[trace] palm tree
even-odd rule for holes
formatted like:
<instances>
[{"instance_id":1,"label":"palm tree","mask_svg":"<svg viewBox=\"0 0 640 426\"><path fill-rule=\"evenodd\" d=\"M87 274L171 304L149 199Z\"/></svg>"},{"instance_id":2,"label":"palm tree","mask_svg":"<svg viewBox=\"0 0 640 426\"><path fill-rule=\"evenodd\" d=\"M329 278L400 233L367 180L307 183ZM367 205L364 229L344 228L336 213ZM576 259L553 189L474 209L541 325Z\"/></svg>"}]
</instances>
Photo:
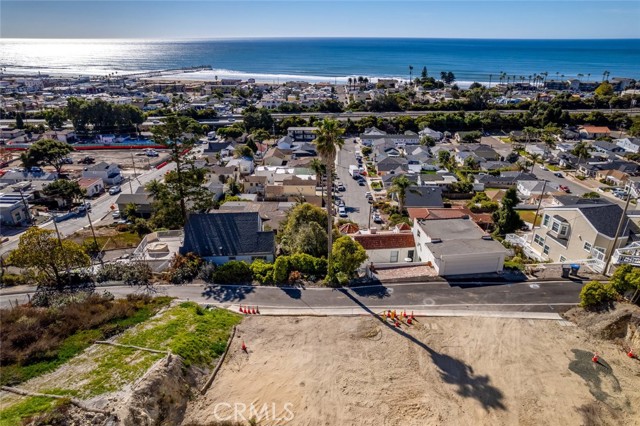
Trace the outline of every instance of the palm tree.
<instances>
[{"instance_id":1,"label":"palm tree","mask_svg":"<svg viewBox=\"0 0 640 426\"><path fill-rule=\"evenodd\" d=\"M407 191L411 192L418 193L418 192L410 187L417 185L405 175L401 175L392 179L392 185L389 189L389 193L397 195L398 200L399 210L400 215L404 210L404 206L406 199L406 195Z\"/></svg>"},{"instance_id":2,"label":"palm tree","mask_svg":"<svg viewBox=\"0 0 640 426\"><path fill-rule=\"evenodd\" d=\"M326 174L326 169L325 164L323 164L321 160L315 157L310 164L310 169L314 171L316 175L317 182L321 185L321 199L324 200L324 187L322 184L322 177Z\"/></svg>"},{"instance_id":3,"label":"palm tree","mask_svg":"<svg viewBox=\"0 0 640 426\"><path fill-rule=\"evenodd\" d=\"M352 83L352 79L350 76L348 79L348 86L350 90Z\"/></svg>"},{"instance_id":4,"label":"palm tree","mask_svg":"<svg viewBox=\"0 0 640 426\"><path fill-rule=\"evenodd\" d=\"M542 163L542 159L540 154L534 153L535 154L531 154L532 166L530 172L533 172L535 166L537 162L538 162Z\"/></svg>"},{"instance_id":5,"label":"palm tree","mask_svg":"<svg viewBox=\"0 0 640 426\"><path fill-rule=\"evenodd\" d=\"M409 73L410 75L409 80L409 84L413 83L412 82L412 76L413 66L411 65L409 65Z\"/></svg>"},{"instance_id":6,"label":"palm tree","mask_svg":"<svg viewBox=\"0 0 640 426\"><path fill-rule=\"evenodd\" d=\"M328 242L328 276L331 277L333 273L332 266L332 256L331 256L333 240L333 214L332 210L333 202L332 194L333 180L333 175L338 149L344 145L344 140L341 136L344 132L337 120L325 118L319 125L316 131L317 136L314 142L318 153L323 161L326 168L327 180L327 199L326 206L328 218L327 232Z\"/></svg>"}]
</instances>

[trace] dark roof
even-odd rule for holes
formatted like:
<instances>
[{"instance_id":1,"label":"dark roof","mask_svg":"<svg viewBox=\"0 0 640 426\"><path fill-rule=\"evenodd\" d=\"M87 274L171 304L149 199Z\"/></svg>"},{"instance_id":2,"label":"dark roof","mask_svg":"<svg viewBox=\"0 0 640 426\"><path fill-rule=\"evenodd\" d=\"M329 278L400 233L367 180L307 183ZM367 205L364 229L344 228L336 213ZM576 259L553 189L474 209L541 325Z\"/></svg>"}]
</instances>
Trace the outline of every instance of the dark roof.
<instances>
[{"instance_id":1,"label":"dark roof","mask_svg":"<svg viewBox=\"0 0 640 426\"><path fill-rule=\"evenodd\" d=\"M559 207L559 209L566 209L575 208L579 210L585 218L597 231L599 233L611 238L614 238L621 217L623 213L622 209L619 205L609 203L605 204L599 203L595 203L591 200L592 203L586 204L581 203Z\"/></svg>"},{"instance_id":2,"label":"dark roof","mask_svg":"<svg viewBox=\"0 0 640 426\"><path fill-rule=\"evenodd\" d=\"M409 162L405 159L400 157L387 157L377 163L377 167L378 171L389 171L394 170L400 167L406 166Z\"/></svg>"},{"instance_id":3,"label":"dark roof","mask_svg":"<svg viewBox=\"0 0 640 426\"><path fill-rule=\"evenodd\" d=\"M209 142L206 147L204 151L204 153L217 153L225 149L230 145L232 145L228 142Z\"/></svg>"},{"instance_id":4,"label":"dark roof","mask_svg":"<svg viewBox=\"0 0 640 426\"><path fill-rule=\"evenodd\" d=\"M193 214L189 216L184 232L184 245L179 252L184 253L192 252L202 257L251 255L256 254L275 253L275 235L273 231L262 231L260 218L258 212L247 212L237 213L228 213Z\"/></svg>"},{"instance_id":5,"label":"dark roof","mask_svg":"<svg viewBox=\"0 0 640 426\"><path fill-rule=\"evenodd\" d=\"M411 181L417 184L419 175L415 174L411 174L399 173L397 174L387 174L383 176L382 175L382 180L385 186L388 185L392 185L392 180L400 176L405 176Z\"/></svg>"},{"instance_id":6,"label":"dark roof","mask_svg":"<svg viewBox=\"0 0 640 426\"><path fill-rule=\"evenodd\" d=\"M422 186L420 187L411 187L406 192L405 207L442 207L444 206L442 198L442 189L438 186Z\"/></svg>"},{"instance_id":7,"label":"dark roof","mask_svg":"<svg viewBox=\"0 0 640 426\"><path fill-rule=\"evenodd\" d=\"M152 204L153 200L150 194L146 193L141 193L127 194L121 193L118 197L116 201L116 205L127 205L132 203L139 206L148 205Z\"/></svg>"}]
</instances>

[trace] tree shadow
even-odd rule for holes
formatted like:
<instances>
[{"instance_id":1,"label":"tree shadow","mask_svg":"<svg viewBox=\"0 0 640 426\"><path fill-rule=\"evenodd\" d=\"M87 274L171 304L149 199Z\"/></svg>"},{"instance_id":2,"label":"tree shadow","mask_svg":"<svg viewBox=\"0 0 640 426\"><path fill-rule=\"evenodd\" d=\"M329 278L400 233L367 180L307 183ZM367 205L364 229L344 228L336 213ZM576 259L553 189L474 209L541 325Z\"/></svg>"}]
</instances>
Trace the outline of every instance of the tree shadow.
<instances>
[{"instance_id":1,"label":"tree shadow","mask_svg":"<svg viewBox=\"0 0 640 426\"><path fill-rule=\"evenodd\" d=\"M456 392L463 397L476 399L487 410L492 409L507 410L503 403L504 395L499 389L490 384L490 378L486 376L475 375L472 367L457 359L448 355L437 352L416 338L391 324L377 315L345 289L339 289L342 293L390 330L398 334L428 352L431 357L434 364L438 367L440 376L444 382L453 385L457 387Z\"/></svg>"},{"instance_id":2,"label":"tree shadow","mask_svg":"<svg viewBox=\"0 0 640 426\"><path fill-rule=\"evenodd\" d=\"M235 302L244 300L247 294L254 292L255 288L249 285L208 285L202 293L202 297L208 299L212 299L218 302Z\"/></svg>"},{"instance_id":3,"label":"tree shadow","mask_svg":"<svg viewBox=\"0 0 640 426\"><path fill-rule=\"evenodd\" d=\"M374 285L356 286L350 287L350 290L360 297L373 298L381 299L386 297L390 297L391 294L389 288L388 288L381 284Z\"/></svg>"},{"instance_id":4,"label":"tree shadow","mask_svg":"<svg viewBox=\"0 0 640 426\"><path fill-rule=\"evenodd\" d=\"M302 291L305 287L302 285L296 285L292 286L280 287L281 290L288 296L293 299L300 299L301 297Z\"/></svg>"},{"instance_id":5,"label":"tree shadow","mask_svg":"<svg viewBox=\"0 0 640 426\"><path fill-rule=\"evenodd\" d=\"M604 386L616 393L621 392L621 387L617 378L613 373L611 368L607 362L600 357L597 362L592 361L593 353L578 349L572 349L575 359L569 363L569 370L581 377L587 384L589 388L589 392L599 401L606 402L610 399L611 395L604 390Z\"/></svg>"}]
</instances>

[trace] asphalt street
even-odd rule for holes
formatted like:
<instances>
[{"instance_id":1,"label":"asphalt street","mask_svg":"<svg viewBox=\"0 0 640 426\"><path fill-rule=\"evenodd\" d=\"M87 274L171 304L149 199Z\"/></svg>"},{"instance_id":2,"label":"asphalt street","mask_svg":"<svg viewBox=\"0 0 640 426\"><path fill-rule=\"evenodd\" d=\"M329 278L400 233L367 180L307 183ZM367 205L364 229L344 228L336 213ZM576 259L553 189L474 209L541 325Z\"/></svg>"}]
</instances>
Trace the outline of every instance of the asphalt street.
<instances>
[{"instance_id":1,"label":"asphalt street","mask_svg":"<svg viewBox=\"0 0 640 426\"><path fill-rule=\"evenodd\" d=\"M307 309L321 309L365 307L375 310L381 310L386 308L409 309L426 311L439 309L473 311L535 312L559 312L578 303L578 297L582 286L580 282L564 281L543 281L539 282L501 283L486 284L436 282L377 285L342 289L290 287L235 286L176 285L164 285L156 287L159 294L200 303L224 306L243 304L259 306L265 308ZM28 302L27 293L11 294L17 290L5 289L0 292L0 307L6 307L11 304ZM98 289L98 291L106 290L119 297L136 292L135 288L124 286L113 286ZM23 290L33 294L34 288L23 288Z\"/></svg>"},{"instance_id":2,"label":"asphalt street","mask_svg":"<svg viewBox=\"0 0 640 426\"><path fill-rule=\"evenodd\" d=\"M365 194L370 190L368 186L359 186L357 181L355 181L349 173L349 165L357 165L355 155L355 151L361 145L354 143L354 138L347 138L343 147L338 153L336 172L339 181L343 183L346 189L344 192L338 192L338 195L344 200L349 219L359 225L361 229L367 229L369 224L370 206L367 201Z\"/></svg>"},{"instance_id":3,"label":"asphalt street","mask_svg":"<svg viewBox=\"0 0 640 426\"><path fill-rule=\"evenodd\" d=\"M90 214L71 218L57 223L58 230L63 238L72 234L81 229L89 227L89 216L94 225L107 215L111 213L111 207L117 199L120 194L112 195L105 193L96 199L88 200L91 204L92 208ZM130 193L134 192L140 187L155 179L161 180L165 173L171 170L175 167L175 163L170 163L160 169L151 169L141 174L127 182L121 183L122 193ZM14 234L9 237L9 241L5 242L0 245L0 256L16 248L19 240L20 234ZM43 229L55 230L54 222L51 220L39 226Z\"/></svg>"}]
</instances>

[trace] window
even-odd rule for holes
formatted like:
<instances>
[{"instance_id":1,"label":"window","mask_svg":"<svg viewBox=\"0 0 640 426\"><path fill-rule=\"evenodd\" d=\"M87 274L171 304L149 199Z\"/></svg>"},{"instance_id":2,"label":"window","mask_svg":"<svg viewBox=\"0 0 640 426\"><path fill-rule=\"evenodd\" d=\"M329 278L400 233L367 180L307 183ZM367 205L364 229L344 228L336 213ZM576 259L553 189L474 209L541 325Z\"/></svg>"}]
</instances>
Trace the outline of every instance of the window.
<instances>
[{"instance_id":1,"label":"window","mask_svg":"<svg viewBox=\"0 0 640 426\"><path fill-rule=\"evenodd\" d=\"M550 220L550 216L547 214L544 215L543 224L544 226L548 226L549 220Z\"/></svg>"},{"instance_id":2,"label":"window","mask_svg":"<svg viewBox=\"0 0 640 426\"><path fill-rule=\"evenodd\" d=\"M592 248L592 246L589 242L585 242L583 248L586 251L590 253Z\"/></svg>"},{"instance_id":3,"label":"window","mask_svg":"<svg viewBox=\"0 0 640 426\"><path fill-rule=\"evenodd\" d=\"M568 234L568 229L569 229L568 225L562 225L560 231L560 235L563 236L567 236Z\"/></svg>"},{"instance_id":4,"label":"window","mask_svg":"<svg viewBox=\"0 0 640 426\"><path fill-rule=\"evenodd\" d=\"M564 256L560 256L559 261L561 263L566 262L566 258Z\"/></svg>"},{"instance_id":5,"label":"window","mask_svg":"<svg viewBox=\"0 0 640 426\"><path fill-rule=\"evenodd\" d=\"M411 259L415 258L414 257L414 250L409 250L408 253L407 257Z\"/></svg>"},{"instance_id":6,"label":"window","mask_svg":"<svg viewBox=\"0 0 640 426\"><path fill-rule=\"evenodd\" d=\"M420 237L421 235L419 228L417 231L417 237Z\"/></svg>"},{"instance_id":7,"label":"window","mask_svg":"<svg viewBox=\"0 0 640 426\"><path fill-rule=\"evenodd\" d=\"M539 245L542 246L544 243L544 238L539 235L536 234L534 238L534 242Z\"/></svg>"},{"instance_id":8,"label":"window","mask_svg":"<svg viewBox=\"0 0 640 426\"><path fill-rule=\"evenodd\" d=\"M552 225L552 231L554 232L558 232L560 228L560 224L558 222L554 221Z\"/></svg>"},{"instance_id":9,"label":"window","mask_svg":"<svg viewBox=\"0 0 640 426\"><path fill-rule=\"evenodd\" d=\"M391 263L395 263L398 262L398 258L399 252L396 250L392 251L391 250L390 261Z\"/></svg>"},{"instance_id":10,"label":"window","mask_svg":"<svg viewBox=\"0 0 640 426\"><path fill-rule=\"evenodd\" d=\"M547 255L548 255L550 250L549 246L545 245L543 248L543 253Z\"/></svg>"}]
</instances>

